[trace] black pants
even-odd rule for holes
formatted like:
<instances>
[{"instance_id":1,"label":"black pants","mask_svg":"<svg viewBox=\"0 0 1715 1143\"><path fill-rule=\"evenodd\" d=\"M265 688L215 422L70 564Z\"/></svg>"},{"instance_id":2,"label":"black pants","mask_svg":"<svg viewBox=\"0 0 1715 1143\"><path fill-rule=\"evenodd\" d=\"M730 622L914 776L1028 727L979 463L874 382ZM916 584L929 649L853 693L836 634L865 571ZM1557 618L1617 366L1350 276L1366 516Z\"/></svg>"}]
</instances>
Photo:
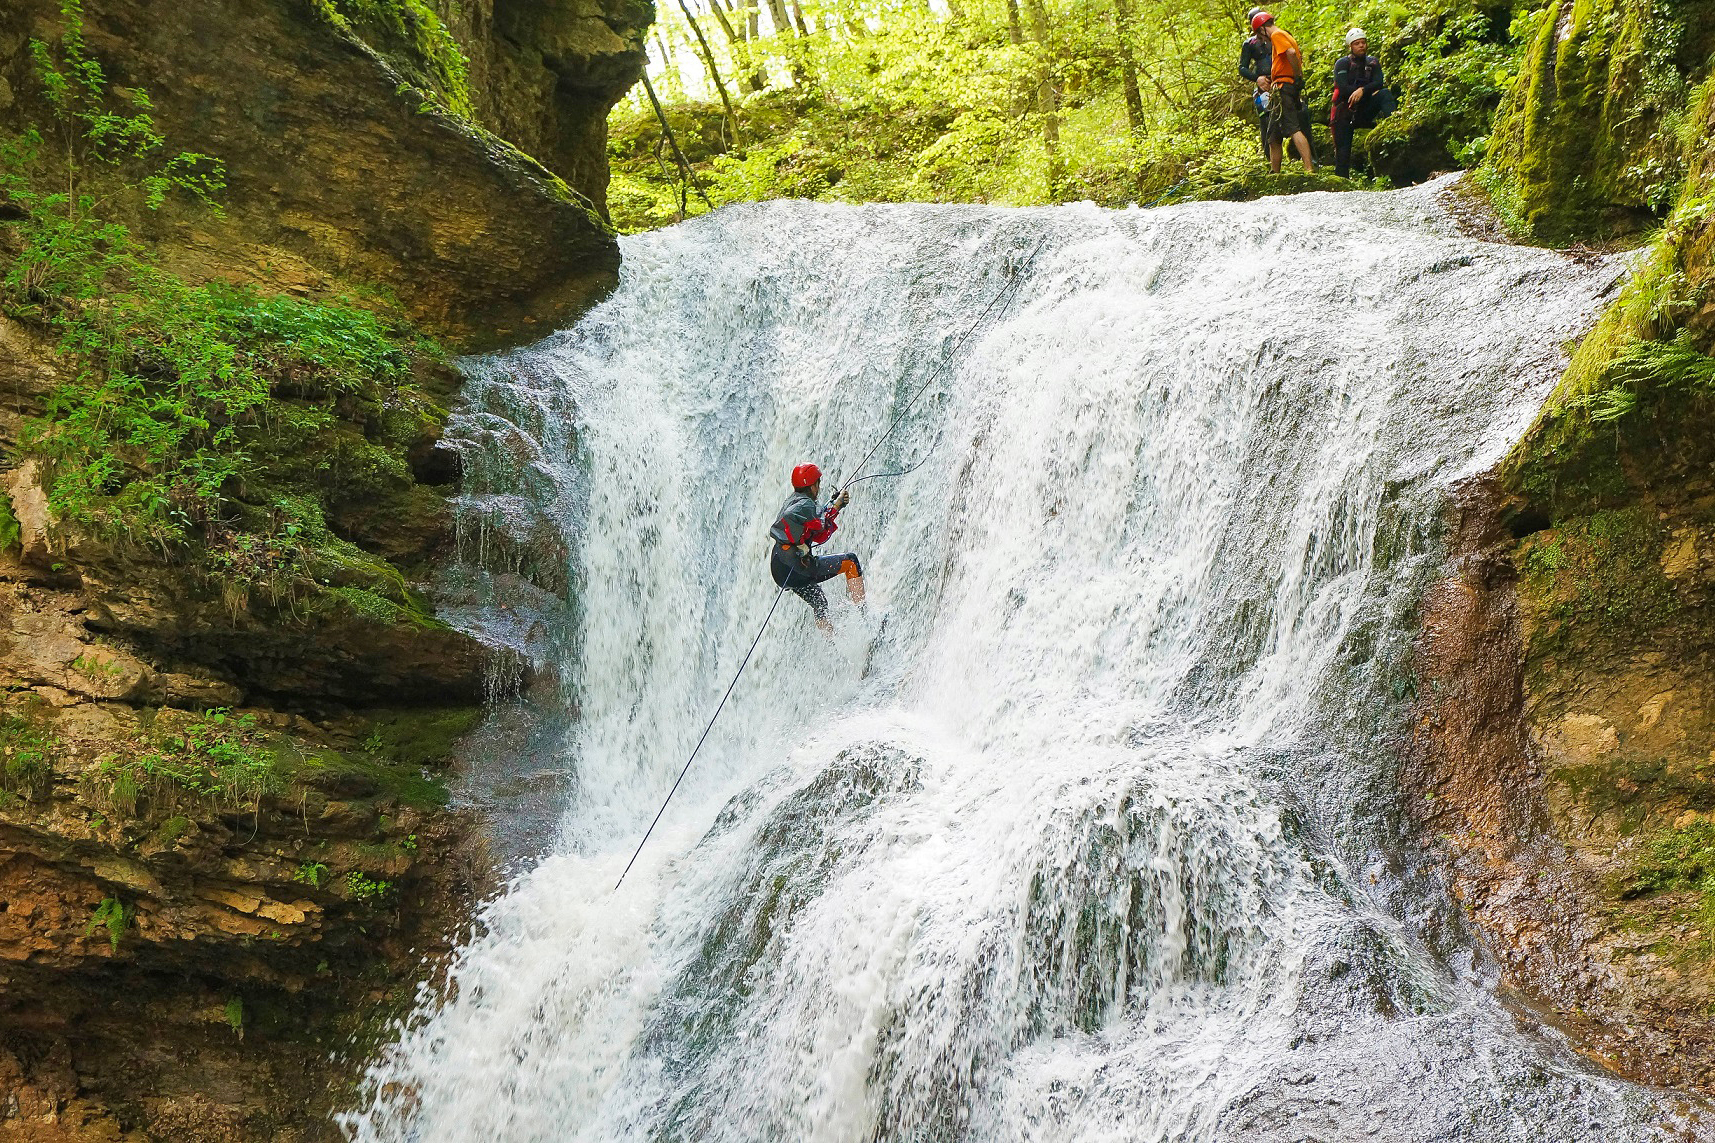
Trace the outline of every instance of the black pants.
<instances>
[{"instance_id":1,"label":"black pants","mask_svg":"<svg viewBox=\"0 0 1715 1143\"><path fill-rule=\"evenodd\" d=\"M862 576L861 563L855 553L820 556L802 556L776 548L772 554L770 562L771 575L776 584L795 593L810 605L817 619L825 621L828 617L828 603L820 584L843 573L848 562L853 566L856 575Z\"/></svg>"},{"instance_id":2,"label":"black pants","mask_svg":"<svg viewBox=\"0 0 1715 1143\"><path fill-rule=\"evenodd\" d=\"M1357 125L1355 117L1349 116L1335 119L1332 124L1332 131L1336 156L1335 174L1340 177L1349 177L1352 145Z\"/></svg>"},{"instance_id":3,"label":"black pants","mask_svg":"<svg viewBox=\"0 0 1715 1143\"><path fill-rule=\"evenodd\" d=\"M1355 132L1362 129L1367 130L1375 125L1374 113L1367 114L1371 100L1365 99L1356 112L1334 118L1331 125L1336 153L1336 174L1341 177L1349 177L1351 156Z\"/></svg>"}]
</instances>

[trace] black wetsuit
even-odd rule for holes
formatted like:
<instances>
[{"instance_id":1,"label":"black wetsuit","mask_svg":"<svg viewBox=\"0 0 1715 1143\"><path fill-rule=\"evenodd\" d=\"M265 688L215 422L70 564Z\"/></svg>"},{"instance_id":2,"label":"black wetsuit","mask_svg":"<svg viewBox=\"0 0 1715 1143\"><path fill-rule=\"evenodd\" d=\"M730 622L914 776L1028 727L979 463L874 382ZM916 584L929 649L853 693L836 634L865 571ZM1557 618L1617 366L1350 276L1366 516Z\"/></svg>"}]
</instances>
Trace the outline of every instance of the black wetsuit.
<instances>
[{"instance_id":1,"label":"black wetsuit","mask_svg":"<svg viewBox=\"0 0 1715 1143\"><path fill-rule=\"evenodd\" d=\"M1374 127L1383 86L1382 70L1375 56L1354 57L1349 53L1337 59L1334 69L1334 90L1331 106L1331 125L1336 151L1336 175L1344 177L1349 175L1351 151L1356 130ZM1354 110L1346 101L1358 89L1364 90L1365 95Z\"/></svg>"},{"instance_id":2,"label":"black wetsuit","mask_svg":"<svg viewBox=\"0 0 1715 1143\"><path fill-rule=\"evenodd\" d=\"M1237 71L1239 75L1251 83L1253 90L1259 77L1269 75L1272 67L1272 42L1260 33L1253 35L1243 43ZM1264 158L1268 156L1268 140L1267 135L1268 115L1265 111L1259 114L1259 137Z\"/></svg>"}]
</instances>

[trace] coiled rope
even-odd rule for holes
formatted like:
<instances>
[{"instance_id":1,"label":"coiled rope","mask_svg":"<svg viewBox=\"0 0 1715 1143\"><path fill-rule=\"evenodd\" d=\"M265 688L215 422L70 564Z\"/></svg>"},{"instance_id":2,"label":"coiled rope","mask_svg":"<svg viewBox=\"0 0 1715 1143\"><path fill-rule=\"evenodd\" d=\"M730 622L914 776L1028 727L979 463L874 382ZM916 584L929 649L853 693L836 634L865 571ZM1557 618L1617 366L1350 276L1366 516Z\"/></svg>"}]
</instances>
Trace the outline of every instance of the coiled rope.
<instances>
[{"instance_id":1,"label":"coiled rope","mask_svg":"<svg viewBox=\"0 0 1715 1143\"><path fill-rule=\"evenodd\" d=\"M1009 307L1026 272L1048 240L1043 236L1026 260L1009 272L1009 280L971 324L942 361L933 369L885 430L851 471L860 472L898 427L930 385L957 360L966 343L998 307L1001 315ZM616 892L635 863L685 777L742 675L770 622L786 589L781 584L763 621L697 742L615 885ZM921 467L933 452L932 443L930 449L910 467L898 471L858 476L837 486L835 497L855 484L864 480L905 475Z\"/></svg>"}]
</instances>

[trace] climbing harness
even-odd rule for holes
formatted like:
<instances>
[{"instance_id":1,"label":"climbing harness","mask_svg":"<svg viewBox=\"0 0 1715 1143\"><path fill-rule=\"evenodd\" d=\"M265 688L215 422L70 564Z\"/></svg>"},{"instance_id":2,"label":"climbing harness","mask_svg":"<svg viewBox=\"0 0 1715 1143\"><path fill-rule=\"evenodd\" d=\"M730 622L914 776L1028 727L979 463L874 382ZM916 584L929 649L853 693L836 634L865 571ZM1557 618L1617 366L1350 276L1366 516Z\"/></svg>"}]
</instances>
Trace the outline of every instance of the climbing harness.
<instances>
[{"instance_id":1,"label":"climbing harness","mask_svg":"<svg viewBox=\"0 0 1715 1143\"><path fill-rule=\"evenodd\" d=\"M942 362L935 367L888 427L851 471L859 473L897 428L932 382L957 359L967 341L1003 301L1008 307L1027 269L1032 265L1048 238L1042 237L1026 260L1009 271L1010 280L965 331ZM661 819L737 684L768 626L786 589L780 585L763 621L697 742L615 885L614 892L619 889ZM920 467L934 450L932 444L929 452L908 468L900 471L859 476L838 486L834 498L854 484L864 480L904 475Z\"/></svg>"}]
</instances>

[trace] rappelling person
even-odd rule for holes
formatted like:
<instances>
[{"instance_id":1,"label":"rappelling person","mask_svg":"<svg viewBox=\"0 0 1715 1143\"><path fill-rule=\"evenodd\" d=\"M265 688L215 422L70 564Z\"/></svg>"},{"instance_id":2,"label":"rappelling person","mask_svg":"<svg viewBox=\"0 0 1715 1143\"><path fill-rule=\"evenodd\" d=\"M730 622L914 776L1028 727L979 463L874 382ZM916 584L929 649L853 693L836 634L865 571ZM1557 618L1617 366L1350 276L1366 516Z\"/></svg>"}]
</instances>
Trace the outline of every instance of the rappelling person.
<instances>
[{"instance_id":1,"label":"rappelling person","mask_svg":"<svg viewBox=\"0 0 1715 1143\"><path fill-rule=\"evenodd\" d=\"M775 584L800 596L811 606L818 629L831 637L834 627L829 619L827 599L819 584L844 574L848 597L855 606L864 604L865 592L861 563L855 553L816 556L814 546L825 543L837 529L837 515L849 503L849 491L841 491L826 509L819 508L821 471L815 464L800 464L791 471L792 491L770 532L772 539L770 569Z\"/></svg>"}]
</instances>

